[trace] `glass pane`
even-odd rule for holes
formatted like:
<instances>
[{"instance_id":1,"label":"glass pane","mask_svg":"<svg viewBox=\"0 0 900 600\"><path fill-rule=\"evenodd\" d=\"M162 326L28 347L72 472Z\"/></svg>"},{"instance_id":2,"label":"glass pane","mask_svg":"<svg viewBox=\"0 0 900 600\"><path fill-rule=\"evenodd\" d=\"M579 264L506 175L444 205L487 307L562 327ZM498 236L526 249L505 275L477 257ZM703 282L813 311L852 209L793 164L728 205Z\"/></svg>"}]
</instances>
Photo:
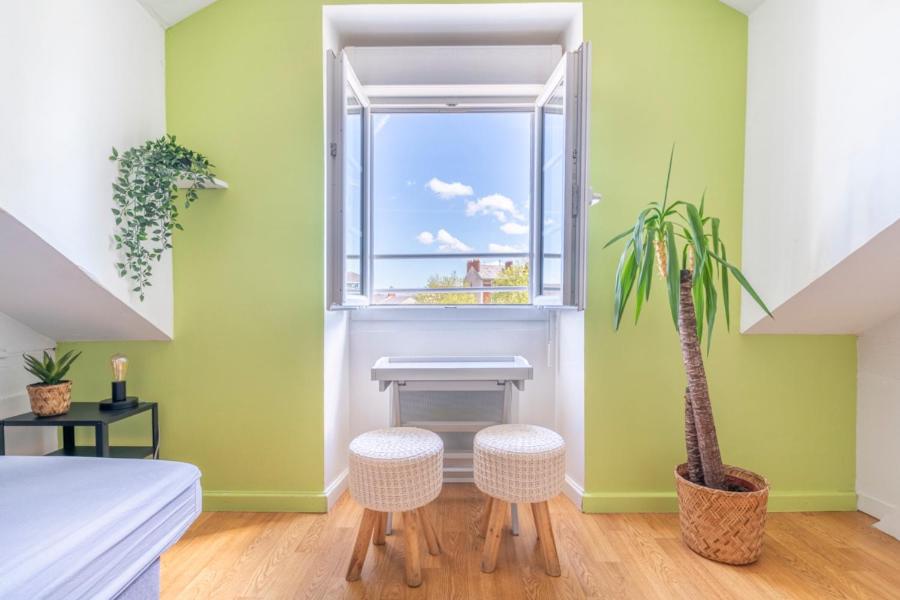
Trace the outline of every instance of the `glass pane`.
<instances>
[{"instance_id":1,"label":"glass pane","mask_svg":"<svg viewBox=\"0 0 900 600\"><path fill-rule=\"evenodd\" d=\"M565 183L565 81L561 81L547 101L542 112L543 125L541 158L542 192L542 272L541 295L560 297L561 292L562 270L561 257L563 238Z\"/></svg>"},{"instance_id":2,"label":"glass pane","mask_svg":"<svg viewBox=\"0 0 900 600\"><path fill-rule=\"evenodd\" d=\"M400 258L395 255L388 258L381 258L376 254L373 304L400 305L455 305L478 304L527 304L529 300L528 284L530 273L528 257L524 256L477 258L418 255L414 258ZM476 289L470 293L466 288Z\"/></svg>"},{"instance_id":3,"label":"glass pane","mask_svg":"<svg viewBox=\"0 0 900 600\"><path fill-rule=\"evenodd\" d=\"M373 152L373 224L375 304L529 304L532 149L533 113L529 112L375 113L372 120ZM500 292L428 291L445 288L498 286L522 288Z\"/></svg>"},{"instance_id":4,"label":"glass pane","mask_svg":"<svg viewBox=\"0 0 900 600\"><path fill-rule=\"evenodd\" d=\"M344 249L346 258L344 280L346 294L361 294L361 274L363 195L363 166L364 162L363 151L363 106L349 85L345 88L346 102L346 113L344 117L343 197L344 209Z\"/></svg>"}]
</instances>

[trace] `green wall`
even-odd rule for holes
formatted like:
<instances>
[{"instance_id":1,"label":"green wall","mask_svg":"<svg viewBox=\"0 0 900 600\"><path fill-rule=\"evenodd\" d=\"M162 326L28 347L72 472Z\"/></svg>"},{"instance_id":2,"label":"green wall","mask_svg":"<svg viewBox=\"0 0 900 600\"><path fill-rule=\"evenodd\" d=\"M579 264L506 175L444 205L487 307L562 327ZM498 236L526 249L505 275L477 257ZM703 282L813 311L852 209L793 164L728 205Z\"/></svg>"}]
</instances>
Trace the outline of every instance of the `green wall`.
<instances>
[{"instance_id":1,"label":"green wall","mask_svg":"<svg viewBox=\"0 0 900 600\"><path fill-rule=\"evenodd\" d=\"M636 329L628 316L619 334L612 330L612 282L619 250L600 248L610 237L629 226L644 203L661 199L670 144L677 143L672 189L674 198L697 200L706 187L708 212L722 217L722 236L729 244L729 256L740 257L747 44L747 18L715 0L636 0L585 3L585 38L594 41L591 162L593 186L604 193L605 201L591 214L588 310L586 314L586 377L585 386L586 478L584 508L590 511L675 510L672 470L683 458L683 376L677 337L672 327L665 296L658 293ZM715 334L707 368L724 460L765 474L772 485L771 507L776 510L854 509L855 406L856 340L848 336L741 336L722 327Z\"/></svg>"},{"instance_id":2,"label":"green wall","mask_svg":"<svg viewBox=\"0 0 900 600\"><path fill-rule=\"evenodd\" d=\"M298 0L222 0L167 31L167 116L169 132L211 157L232 189L208 193L183 216L186 229L175 241L175 342L76 344L86 352L74 372L76 400L91 400L107 393L107 356L124 350L133 361L132 391L161 403L163 457L197 463L204 472L205 505L207 509L323 510L323 159L321 4ZM605 239L628 225L640 206L660 196L669 145L678 143L673 189L675 197L694 198L707 186L709 210L721 216L732 256L739 256L743 164L747 18L714 0L597 0L584 3L584 36L593 42L592 181L606 198L591 214L589 306L586 315L586 509L592 511L673 510L672 467L682 459L680 353L663 298L656 298L639 326L614 333L610 325L611 285L617 252L600 250ZM720 330L707 363L725 459L769 476L774 509L850 509L854 507L855 340L850 337L742 336ZM119 440L141 435L145 423L116 426Z\"/></svg>"}]
</instances>

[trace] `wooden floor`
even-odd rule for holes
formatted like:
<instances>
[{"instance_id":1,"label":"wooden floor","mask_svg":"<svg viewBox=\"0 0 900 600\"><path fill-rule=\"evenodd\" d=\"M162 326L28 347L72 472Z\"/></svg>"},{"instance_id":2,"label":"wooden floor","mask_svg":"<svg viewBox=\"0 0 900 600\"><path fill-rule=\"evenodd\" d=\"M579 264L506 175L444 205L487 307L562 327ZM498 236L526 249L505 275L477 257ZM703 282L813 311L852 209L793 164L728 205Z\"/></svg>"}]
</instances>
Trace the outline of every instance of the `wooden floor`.
<instances>
[{"instance_id":1,"label":"wooden floor","mask_svg":"<svg viewBox=\"0 0 900 600\"><path fill-rule=\"evenodd\" d=\"M343 578L362 511L346 494L330 515L283 513L204 513L178 544L162 557L162 596L168 599L203 598L452 598L456 599L599 598L744 598L753 599L900 598L900 542L870 527L873 519L860 513L799 513L770 515L763 555L756 565L732 568L693 555L680 541L676 514L583 515L563 496L551 502L551 510L562 566L561 578L546 577L529 510L522 511L521 536L504 535L497 571L491 575L481 574L479 564L482 540L476 536L476 523L482 502L480 494L470 484L449 484L430 510L445 551L435 558L422 551L424 585L413 590L404 584L402 535L389 536L386 546L371 546L360 582L346 583Z\"/></svg>"}]
</instances>

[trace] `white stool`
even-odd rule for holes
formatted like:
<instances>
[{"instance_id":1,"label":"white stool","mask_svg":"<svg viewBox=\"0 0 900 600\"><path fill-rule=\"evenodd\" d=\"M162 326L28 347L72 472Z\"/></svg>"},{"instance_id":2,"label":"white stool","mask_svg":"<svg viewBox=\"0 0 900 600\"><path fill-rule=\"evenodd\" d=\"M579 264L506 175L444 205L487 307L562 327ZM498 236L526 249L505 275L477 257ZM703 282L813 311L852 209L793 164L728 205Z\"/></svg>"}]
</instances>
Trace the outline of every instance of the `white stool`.
<instances>
[{"instance_id":1,"label":"white stool","mask_svg":"<svg viewBox=\"0 0 900 600\"><path fill-rule=\"evenodd\" d=\"M539 426L519 424L507 424L488 427L478 432L474 439L474 478L476 486L488 496L481 519L480 531L486 536L481 568L483 572L490 573L495 569L508 503L530 503L548 575L559 576L561 572L547 502L561 492L565 476L565 442L559 434Z\"/></svg>"},{"instance_id":2,"label":"white stool","mask_svg":"<svg viewBox=\"0 0 900 600\"><path fill-rule=\"evenodd\" d=\"M347 581L358 581L371 539L377 546L385 543L384 534L388 513L402 512L406 547L405 558L406 583L413 588L422 583L420 562L417 514L427 543L429 554L436 555L440 553L440 543L423 507L438 496L441 490L443 474L443 442L437 434L423 429L408 427L395 427L368 432L356 437L349 445L349 488L352 497L365 508L346 576Z\"/></svg>"}]
</instances>

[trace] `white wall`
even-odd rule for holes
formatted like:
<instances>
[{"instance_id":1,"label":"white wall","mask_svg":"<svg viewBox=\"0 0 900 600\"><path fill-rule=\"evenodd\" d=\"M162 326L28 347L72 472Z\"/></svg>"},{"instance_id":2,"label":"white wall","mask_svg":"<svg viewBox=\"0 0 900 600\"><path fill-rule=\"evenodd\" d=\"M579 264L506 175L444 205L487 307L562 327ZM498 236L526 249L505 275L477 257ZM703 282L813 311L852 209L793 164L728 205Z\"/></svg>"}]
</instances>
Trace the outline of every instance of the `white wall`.
<instances>
[{"instance_id":1,"label":"white wall","mask_svg":"<svg viewBox=\"0 0 900 600\"><path fill-rule=\"evenodd\" d=\"M856 485L860 509L882 520L877 526L900 540L900 471L897 466L900 462L900 312L891 319L865 332L858 340L857 429L857 478Z\"/></svg>"},{"instance_id":2,"label":"white wall","mask_svg":"<svg viewBox=\"0 0 900 600\"><path fill-rule=\"evenodd\" d=\"M518 421L555 428L556 411L555 406L556 376L551 347L553 326L544 313L539 320L468 320L459 314L451 318L419 320L371 320L363 315L361 319L353 318L350 324L350 434L355 436L365 431L389 425L390 391L379 392L377 382L371 380L370 370L375 361L383 356L519 354L526 358L534 368L534 380L526 382L525 390L518 394Z\"/></svg>"},{"instance_id":3,"label":"white wall","mask_svg":"<svg viewBox=\"0 0 900 600\"><path fill-rule=\"evenodd\" d=\"M566 471L567 479L564 491L580 508L584 491L584 376L584 311L562 311L558 313L555 346L557 351L555 404L556 408L556 428L567 444L566 463Z\"/></svg>"},{"instance_id":4,"label":"white wall","mask_svg":"<svg viewBox=\"0 0 900 600\"><path fill-rule=\"evenodd\" d=\"M30 411L30 404L25 387L37 380L25 371L22 355L26 353L37 355L44 350L53 348L56 343L0 312L0 419ZM6 454L42 455L57 448L56 431L52 428L5 428Z\"/></svg>"},{"instance_id":5,"label":"white wall","mask_svg":"<svg viewBox=\"0 0 900 600\"><path fill-rule=\"evenodd\" d=\"M115 270L116 255L111 242L113 230L111 188L116 166L107 160L111 147L124 149L165 133L164 30L136 0L92 0L84 3L65 0L31 0L3 3L0 13L0 59L4 92L0 96L0 207L18 219L163 332L172 335L172 283L170 254L154 267L153 285L142 304L129 290L128 280L119 278Z\"/></svg>"},{"instance_id":6,"label":"white wall","mask_svg":"<svg viewBox=\"0 0 900 600\"><path fill-rule=\"evenodd\" d=\"M329 510L345 488L348 463L348 448L350 440L350 356L349 335L350 313L346 311L325 311L324 344L324 440L325 444L324 459L324 481Z\"/></svg>"},{"instance_id":7,"label":"white wall","mask_svg":"<svg viewBox=\"0 0 900 600\"><path fill-rule=\"evenodd\" d=\"M900 217L900 84L895 74L900 60L900 3L888 0L768 0L752 12L749 18L747 125L742 262L745 273L772 309L783 304ZM764 313L744 294L741 323L743 331L761 320ZM816 310L815 297L799 314Z\"/></svg>"}]
</instances>

